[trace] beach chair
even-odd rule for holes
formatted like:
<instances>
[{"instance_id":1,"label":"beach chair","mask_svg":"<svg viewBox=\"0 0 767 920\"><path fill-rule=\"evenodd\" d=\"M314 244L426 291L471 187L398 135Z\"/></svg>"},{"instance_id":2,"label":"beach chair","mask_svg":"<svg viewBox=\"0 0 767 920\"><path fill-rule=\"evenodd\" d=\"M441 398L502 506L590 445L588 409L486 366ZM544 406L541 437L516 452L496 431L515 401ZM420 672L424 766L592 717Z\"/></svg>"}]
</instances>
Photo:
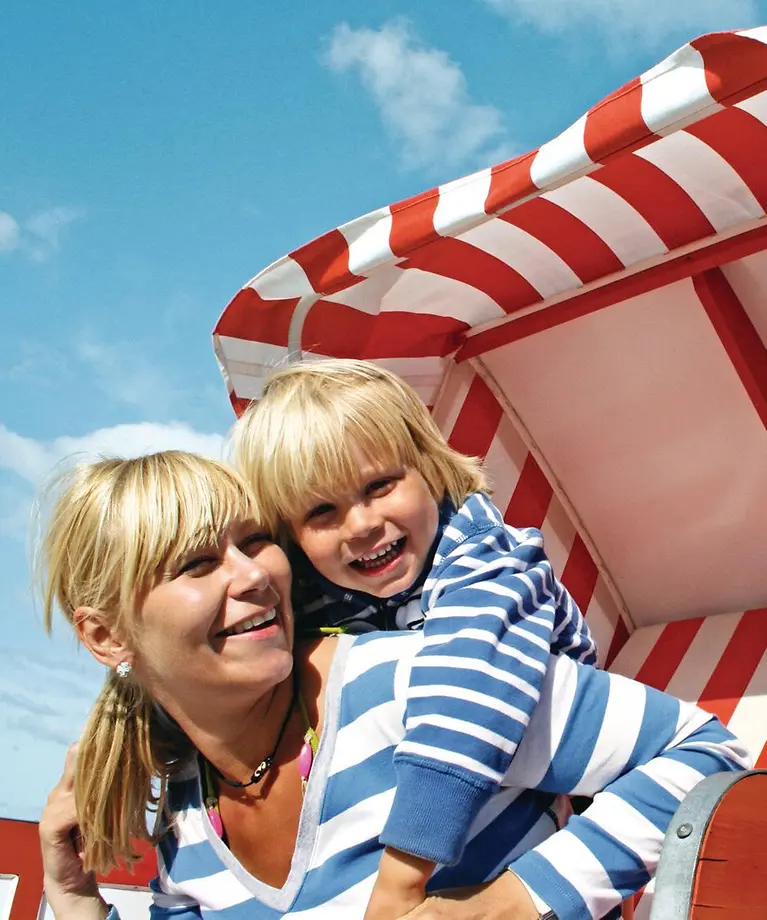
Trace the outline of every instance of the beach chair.
<instances>
[{"instance_id":1,"label":"beach chair","mask_svg":"<svg viewBox=\"0 0 767 920\"><path fill-rule=\"evenodd\" d=\"M404 376L417 390L456 449L485 457L498 504L514 525L541 527L554 566L586 615L600 647L602 665L698 703L719 716L747 743L759 768L767 764L767 349L767 27L698 38L596 105L562 134L532 152L352 220L297 249L263 270L236 294L215 326L213 341L235 412L260 395L264 375L282 362L326 355L372 359ZM648 920L651 893L635 903L636 920Z\"/></svg>"}]
</instances>

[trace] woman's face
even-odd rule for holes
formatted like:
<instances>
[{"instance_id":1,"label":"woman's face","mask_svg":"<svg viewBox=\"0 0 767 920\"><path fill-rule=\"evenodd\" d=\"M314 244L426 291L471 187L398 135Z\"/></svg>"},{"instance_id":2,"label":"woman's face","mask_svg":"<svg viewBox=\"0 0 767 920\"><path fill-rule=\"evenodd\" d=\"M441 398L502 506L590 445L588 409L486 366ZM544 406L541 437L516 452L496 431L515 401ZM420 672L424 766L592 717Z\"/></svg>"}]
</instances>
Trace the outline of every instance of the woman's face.
<instances>
[{"instance_id":1,"label":"woman's face","mask_svg":"<svg viewBox=\"0 0 767 920\"><path fill-rule=\"evenodd\" d=\"M218 694L236 695L239 689L254 693L270 689L289 675L292 665L293 624L290 596L291 572L285 553L250 521L234 524L215 541L189 554L159 576L137 613L135 668L138 677L149 693L173 715L180 706L186 711L213 701Z\"/></svg>"}]
</instances>

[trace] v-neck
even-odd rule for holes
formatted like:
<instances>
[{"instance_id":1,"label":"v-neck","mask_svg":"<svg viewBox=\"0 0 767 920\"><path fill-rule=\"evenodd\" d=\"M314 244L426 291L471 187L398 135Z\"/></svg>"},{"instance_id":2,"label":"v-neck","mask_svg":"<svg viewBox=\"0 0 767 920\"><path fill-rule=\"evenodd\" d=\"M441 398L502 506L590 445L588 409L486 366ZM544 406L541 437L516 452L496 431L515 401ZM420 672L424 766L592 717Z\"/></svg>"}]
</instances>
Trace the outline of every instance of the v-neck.
<instances>
[{"instance_id":1,"label":"v-neck","mask_svg":"<svg viewBox=\"0 0 767 920\"><path fill-rule=\"evenodd\" d=\"M206 839L225 868L257 899L265 906L284 913L291 908L304 882L319 828L320 818L326 791L330 765L337 735L344 673L349 651L354 641L353 636L339 636L325 685L325 698L323 710L323 728L317 753L313 763L301 809L297 836L289 873L283 887L277 888L264 883L245 868L215 832L204 807L204 797L201 772L197 767L197 787L200 803L201 819Z\"/></svg>"}]
</instances>

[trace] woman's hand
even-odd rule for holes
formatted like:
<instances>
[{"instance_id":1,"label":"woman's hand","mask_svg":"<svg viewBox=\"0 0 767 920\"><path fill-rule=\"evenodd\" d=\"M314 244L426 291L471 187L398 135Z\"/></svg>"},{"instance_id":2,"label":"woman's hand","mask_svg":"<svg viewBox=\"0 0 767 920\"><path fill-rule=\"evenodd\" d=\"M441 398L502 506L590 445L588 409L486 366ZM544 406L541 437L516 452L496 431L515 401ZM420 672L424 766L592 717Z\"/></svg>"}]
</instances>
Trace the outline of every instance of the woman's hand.
<instances>
[{"instance_id":1,"label":"woman's hand","mask_svg":"<svg viewBox=\"0 0 767 920\"><path fill-rule=\"evenodd\" d=\"M50 794L39 824L39 829L44 875L44 887L47 900L57 920L104 920L110 910L99 893L94 873L84 871L77 821L74 787L74 782L77 746L73 745L67 753L63 775Z\"/></svg>"},{"instance_id":2,"label":"woman's hand","mask_svg":"<svg viewBox=\"0 0 767 920\"><path fill-rule=\"evenodd\" d=\"M492 881L482 885L442 891L428 897L423 904L406 914L402 920L539 920L540 915L533 903L526 888L513 872L506 871Z\"/></svg>"}]
</instances>

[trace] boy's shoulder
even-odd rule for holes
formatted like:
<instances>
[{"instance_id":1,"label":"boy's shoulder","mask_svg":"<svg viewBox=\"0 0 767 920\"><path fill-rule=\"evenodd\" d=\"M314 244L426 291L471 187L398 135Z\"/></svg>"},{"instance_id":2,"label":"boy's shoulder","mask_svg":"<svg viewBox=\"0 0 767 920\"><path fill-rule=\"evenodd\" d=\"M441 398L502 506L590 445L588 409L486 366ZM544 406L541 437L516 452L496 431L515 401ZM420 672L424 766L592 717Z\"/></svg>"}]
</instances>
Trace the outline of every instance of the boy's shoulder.
<instances>
[{"instance_id":1,"label":"boy's shoulder","mask_svg":"<svg viewBox=\"0 0 767 920\"><path fill-rule=\"evenodd\" d=\"M524 543L534 543L542 546L542 534L535 528L516 528L506 523L500 510L493 502L488 494L483 492L474 492L469 495L461 506L457 508L450 506L449 513L443 530L439 548L439 555L443 558L451 549L479 536L484 536L495 531L502 539L512 549Z\"/></svg>"}]
</instances>

